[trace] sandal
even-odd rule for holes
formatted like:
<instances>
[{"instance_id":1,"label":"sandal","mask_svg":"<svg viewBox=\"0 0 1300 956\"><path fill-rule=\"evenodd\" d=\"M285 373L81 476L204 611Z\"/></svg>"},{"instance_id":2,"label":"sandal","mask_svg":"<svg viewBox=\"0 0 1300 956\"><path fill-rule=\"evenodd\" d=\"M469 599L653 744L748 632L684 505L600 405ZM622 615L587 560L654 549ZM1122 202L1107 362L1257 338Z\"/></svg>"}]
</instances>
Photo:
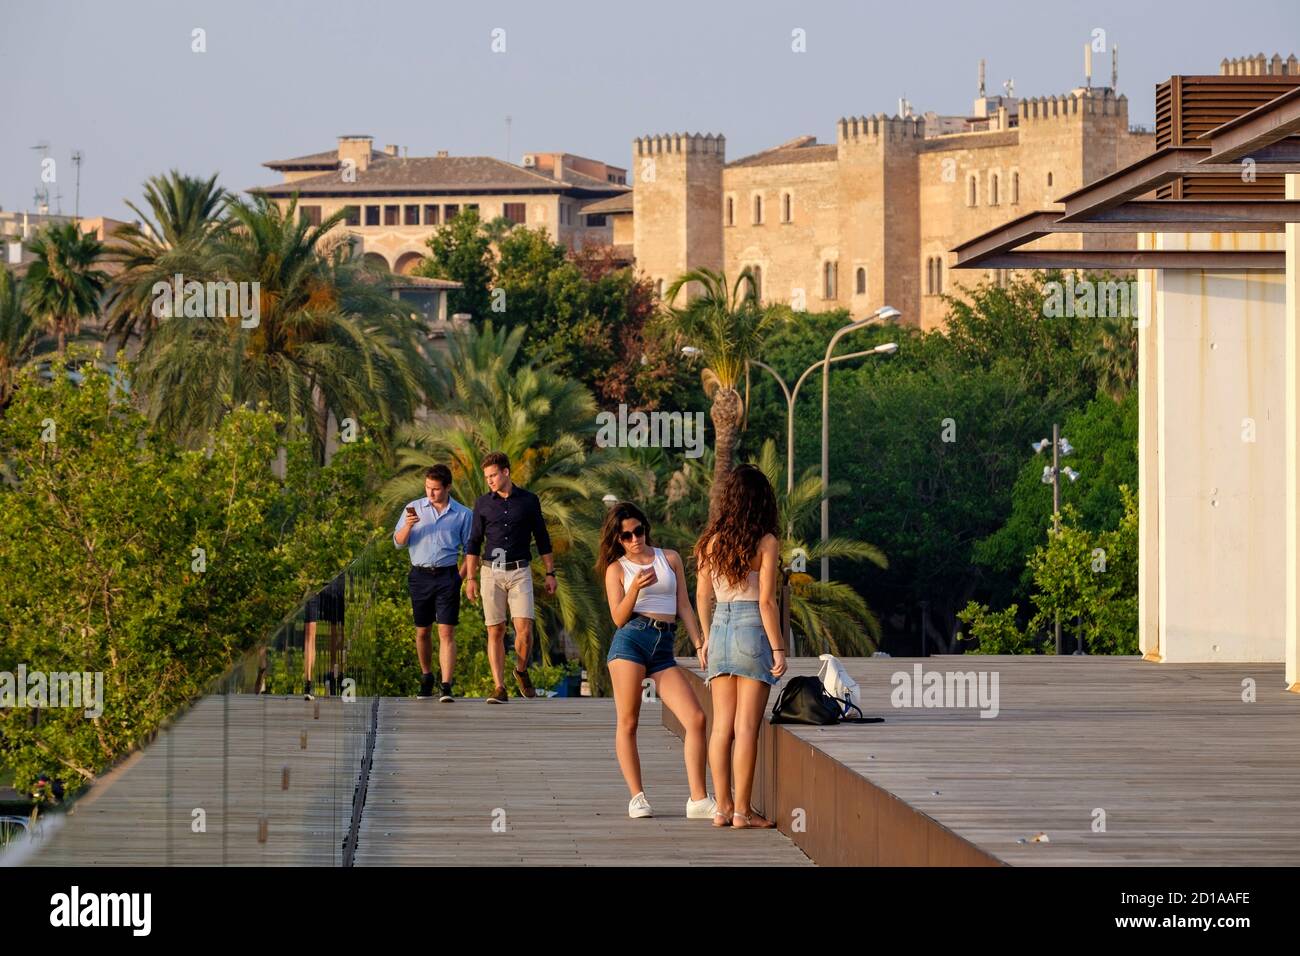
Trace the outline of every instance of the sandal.
<instances>
[{"instance_id":1,"label":"sandal","mask_svg":"<svg viewBox=\"0 0 1300 956\"><path fill-rule=\"evenodd\" d=\"M748 814L732 813L733 819L732 826L737 829L748 828L768 829L777 827L775 823L766 819L760 815L752 812ZM741 823L734 822L738 820L744 821Z\"/></svg>"},{"instance_id":2,"label":"sandal","mask_svg":"<svg viewBox=\"0 0 1300 956\"><path fill-rule=\"evenodd\" d=\"M717 828L732 827L731 817L732 815L717 809L713 815L712 826Z\"/></svg>"}]
</instances>

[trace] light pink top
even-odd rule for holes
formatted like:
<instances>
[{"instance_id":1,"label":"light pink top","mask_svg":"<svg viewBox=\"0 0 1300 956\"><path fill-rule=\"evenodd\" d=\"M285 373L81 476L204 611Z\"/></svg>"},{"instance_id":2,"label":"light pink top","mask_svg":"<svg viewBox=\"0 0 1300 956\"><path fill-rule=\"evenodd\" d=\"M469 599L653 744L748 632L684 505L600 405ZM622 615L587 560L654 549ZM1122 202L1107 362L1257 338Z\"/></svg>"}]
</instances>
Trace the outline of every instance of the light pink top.
<instances>
[{"instance_id":1,"label":"light pink top","mask_svg":"<svg viewBox=\"0 0 1300 956\"><path fill-rule=\"evenodd\" d=\"M734 588L726 579L711 571L711 577L716 599L719 604L734 601L752 601L757 602L759 598L759 574L757 570L751 570L747 576L743 588Z\"/></svg>"}]
</instances>

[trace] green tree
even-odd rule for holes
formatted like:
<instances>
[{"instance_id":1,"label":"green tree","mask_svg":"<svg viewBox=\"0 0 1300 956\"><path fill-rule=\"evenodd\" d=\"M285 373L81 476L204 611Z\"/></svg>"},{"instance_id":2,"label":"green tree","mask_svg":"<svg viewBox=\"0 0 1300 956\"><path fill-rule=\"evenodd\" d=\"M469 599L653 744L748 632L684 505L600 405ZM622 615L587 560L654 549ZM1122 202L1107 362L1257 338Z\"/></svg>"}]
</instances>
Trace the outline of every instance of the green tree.
<instances>
[{"instance_id":1,"label":"green tree","mask_svg":"<svg viewBox=\"0 0 1300 956\"><path fill-rule=\"evenodd\" d=\"M389 430L412 418L429 383L426 360L415 324L392 297L384 278L350 256L344 243L326 248L326 236L344 217L341 211L315 227L298 219L294 202L283 211L274 202L258 196L250 203L235 201L229 205L233 228L221 240L215 261L224 279L257 284L260 316L247 328L239 316L174 317L161 323L141 353L138 386L147 398L149 419L185 444L200 444L230 409L264 402L285 420L289 435L308 434L318 459L322 459L330 412L339 420L369 416L385 425L378 438L386 443Z\"/></svg>"},{"instance_id":2,"label":"green tree","mask_svg":"<svg viewBox=\"0 0 1300 956\"><path fill-rule=\"evenodd\" d=\"M104 247L95 237L81 232L76 223L50 224L38 232L28 245L28 250L37 258L29 264L24 283L25 309L55 337L60 360L65 355L68 336L77 335L81 322L96 314L108 281L108 274L97 266Z\"/></svg>"},{"instance_id":3,"label":"green tree","mask_svg":"<svg viewBox=\"0 0 1300 956\"><path fill-rule=\"evenodd\" d=\"M36 356L39 334L36 324L24 307L21 283L5 268L0 267L0 411L4 410L11 400L16 383L18 372Z\"/></svg>"},{"instance_id":4,"label":"green tree","mask_svg":"<svg viewBox=\"0 0 1300 956\"><path fill-rule=\"evenodd\" d=\"M104 258L120 267L111 280L106 312L109 332L124 345L133 334L148 335L159 323L153 309L156 283L171 285L177 273L187 280L207 281L215 275L216 241L227 226L221 215L228 196L216 183L216 174L206 180L172 171L165 175L152 177L145 182L144 196L149 215L132 203L126 203L140 218L140 224L128 223L117 230Z\"/></svg>"},{"instance_id":5,"label":"green tree","mask_svg":"<svg viewBox=\"0 0 1300 956\"><path fill-rule=\"evenodd\" d=\"M148 426L111 374L88 362L80 367L80 385L63 375L44 386L33 369L25 372L0 428L0 458L8 467L7 481L0 488L0 608L6 631L0 643L0 670L13 673L20 662L30 671L103 673L104 710L97 718L73 708L0 709L0 751L24 788L42 771L66 778L73 791L141 741L279 621L312 585L317 587L373 530L358 514L377 466L375 445L364 440L344 449L326 470L313 467L306 441L286 445L287 479L276 478L271 465L282 442L276 417L264 410L240 409L221 421L207 450L184 452ZM308 552L324 556L315 566L303 558Z\"/></svg>"},{"instance_id":6,"label":"green tree","mask_svg":"<svg viewBox=\"0 0 1300 956\"><path fill-rule=\"evenodd\" d=\"M466 313L480 319L491 315L494 262L493 239L500 231L499 227L489 228L482 222L476 209L464 209L449 222L437 228L427 241L431 253L415 270L417 275L460 282L464 287L450 292L448 298L451 314Z\"/></svg>"},{"instance_id":7,"label":"green tree","mask_svg":"<svg viewBox=\"0 0 1300 956\"><path fill-rule=\"evenodd\" d=\"M1137 487L1138 478L1137 448L1138 412L1136 391L1129 391L1119 403L1103 394L1065 417L1060 434L1068 439L1074 451L1060 462L1080 473L1077 481L1060 480L1061 501L1076 508L1081 527L1094 532L1116 527L1125 510L1120 486ZM1052 522L1052 487L1042 481L1043 468L1050 464L1050 450L1035 455L1029 441L1052 436L1048 426L1040 435L1031 434L1024 440L1022 465L1011 491L1011 510L1005 522L998 530L974 544L972 561L1020 584L1012 589L998 589L989 596L997 604L1014 597L1024 603L1032 576L1027 557L1045 541Z\"/></svg>"},{"instance_id":8,"label":"green tree","mask_svg":"<svg viewBox=\"0 0 1300 956\"><path fill-rule=\"evenodd\" d=\"M705 269L689 271L675 280L664 293L666 329L685 345L699 349L706 366L701 379L711 400L710 416L714 426L715 446L715 466L713 486L710 495L710 519L717 513L722 479L732 468L736 445L744 413L744 402L737 387L746 373L750 359L757 357L774 324L774 313L759 306L753 275L746 268L732 285L724 274ZM683 290L689 291L692 282L698 286L700 294L681 307L673 305Z\"/></svg>"}]
</instances>

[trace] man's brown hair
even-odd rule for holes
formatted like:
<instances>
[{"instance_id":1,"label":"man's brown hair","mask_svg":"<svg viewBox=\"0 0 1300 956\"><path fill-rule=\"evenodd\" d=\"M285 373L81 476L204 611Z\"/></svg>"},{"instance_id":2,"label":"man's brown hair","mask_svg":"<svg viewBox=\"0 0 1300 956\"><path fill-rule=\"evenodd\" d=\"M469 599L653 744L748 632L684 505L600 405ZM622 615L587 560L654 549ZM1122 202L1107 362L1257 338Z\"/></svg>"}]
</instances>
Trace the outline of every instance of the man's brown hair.
<instances>
[{"instance_id":1,"label":"man's brown hair","mask_svg":"<svg viewBox=\"0 0 1300 956\"><path fill-rule=\"evenodd\" d=\"M508 470L510 467L509 460L506 454L500 451L493 451L484 456L481 462L480 466L483 470L490 466L495 466L501 470Z\"/></svg>"},{"instance_id":2,"label":"man's brown hair","mask_svg":"<svg viewBox=\"0 0 1300 956\"><path fill-rule=\"evenodd\" d=\"M450 488L452 484L452 475L450 470L445 464L436 464L425 470L424 479L430 479L438 482L445 488Z\"/></svg>"}]
</instances>

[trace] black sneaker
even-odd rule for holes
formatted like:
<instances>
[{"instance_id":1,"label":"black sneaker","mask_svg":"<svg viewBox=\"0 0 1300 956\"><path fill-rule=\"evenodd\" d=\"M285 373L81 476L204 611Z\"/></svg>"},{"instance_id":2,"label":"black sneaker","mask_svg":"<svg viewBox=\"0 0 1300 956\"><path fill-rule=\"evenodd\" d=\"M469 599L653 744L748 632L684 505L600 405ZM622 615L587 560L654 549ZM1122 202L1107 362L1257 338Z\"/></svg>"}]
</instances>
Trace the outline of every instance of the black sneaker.
<instances>
[{"instance_id":1,"label":"black sneaker","mask_svg":"<svg viewBox=\"0 0 1300 956\"><path fill-rule=\"evenodd\" d=\"M313 686L311 680L304 680L304 689L303 694L304 700L311 701L315 699L313 695Z\"/></svg>"},{"instance_id":2,"label":"black sneaker","mask_svg":"<svg viewBox=\"0 0 1300 956\"><path fill-rule=\"evenodd\" d=\"M505 686L497 686L493 694L485 699L488 704L504 704L509 700Z\"/></svg>"},{"instance_id":3,"label":"black sneaker","mask_svg":"<svg viewBox=\"0 0 1300 956\"><path fill-rule=\"evenodd\" d=\"M454 698L452 692L452 684L447 682L441 682L441 690L440 703L453 702Z\"/></svg>"},{"instance_id":4,"label":"black sneaker","mask_svg":"<svg viewBox=\"0 0 1300 956\"><path fill-rule=\"evenodd\" d=\"M422 675L420 687L417 698L431 698L433 695L434 675L430 672Z\"/></svg>"}]
</instances>

